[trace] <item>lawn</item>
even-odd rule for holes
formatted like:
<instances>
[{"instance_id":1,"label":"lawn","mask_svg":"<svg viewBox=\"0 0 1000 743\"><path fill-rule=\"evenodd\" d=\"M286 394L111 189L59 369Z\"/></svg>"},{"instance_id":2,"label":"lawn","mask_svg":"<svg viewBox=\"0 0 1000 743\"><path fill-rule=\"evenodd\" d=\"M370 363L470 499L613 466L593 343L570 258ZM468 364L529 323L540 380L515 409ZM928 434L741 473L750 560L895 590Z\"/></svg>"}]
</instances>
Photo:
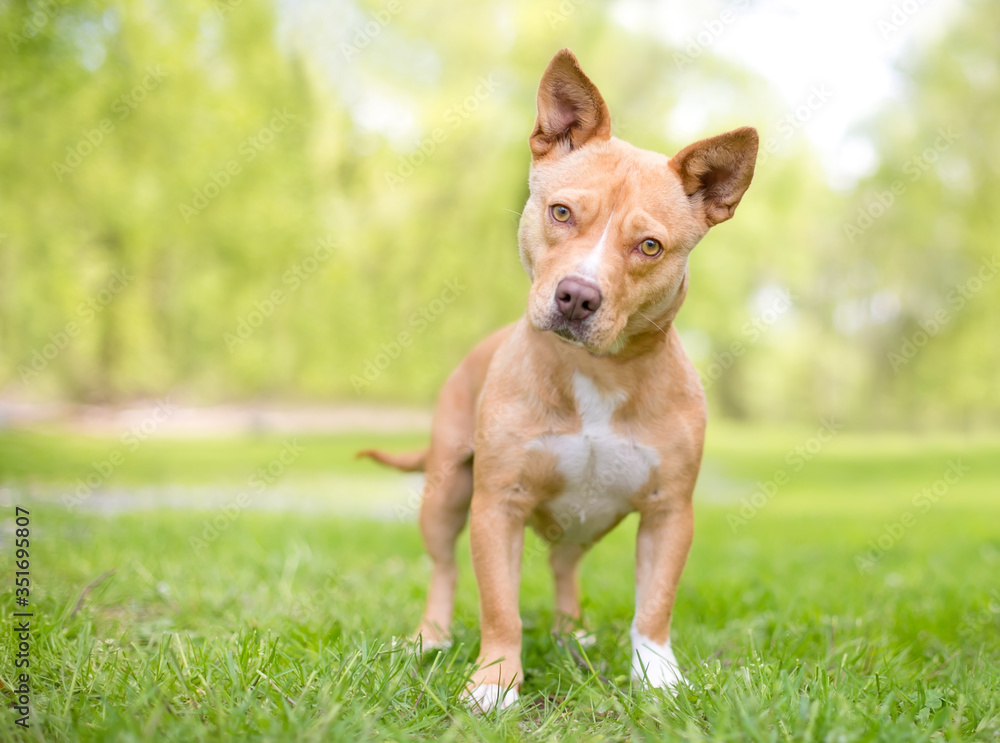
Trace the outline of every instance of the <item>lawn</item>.
<instances>
[{"instance_id":1,"label":"lawn","mask_svg":"<svg viewBox=\"0 0 1000 743\"><path fill-rule=\"evenodd\" d=\"M696 539L674 612L674 647L691 685L675 697L635 689L629 679L628 628L632 612L634 519L630 518L589 554L583 566L584 623L598 639L589 649L552 634L552 592L543 549L533 536L527 542L522 598L526 679L520 705L501 714L474 717L457 701L478 646L476 594L464 539L454 647L445 653L420 655L400 641L418 621L429 568L417 533L406 480L349 457L357 446L412 446L420 436L302 436L278 473L273 466L294 437L265 436L231 441L150 440L132 453L116 440L91 440L55 433L0 433L0 501L4 508L0 561L4 578L14 586L14 505L30 510L30 729L19 729L13 708L0 713L1 740L554 740L1000 740L1000 437L867 435L838 429L766 430L713 426L699 487ZM12 589L5 588L0 663L2 691L13 704L17 645ZM103 508L107 490L155 503L158 494L196 493L195 502L172 508ZM65 496L116 448L124 460L86 497L67 508Z\"/></svg>"}]
</instances>

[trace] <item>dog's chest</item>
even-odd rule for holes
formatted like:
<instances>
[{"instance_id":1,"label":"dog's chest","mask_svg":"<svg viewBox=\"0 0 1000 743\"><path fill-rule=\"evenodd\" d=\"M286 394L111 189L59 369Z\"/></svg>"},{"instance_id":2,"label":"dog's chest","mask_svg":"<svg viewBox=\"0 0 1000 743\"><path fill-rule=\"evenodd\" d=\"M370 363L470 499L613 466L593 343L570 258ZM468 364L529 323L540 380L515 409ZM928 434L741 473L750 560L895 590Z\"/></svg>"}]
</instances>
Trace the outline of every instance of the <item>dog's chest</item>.
<instances>
[{"instance_id":1,"label":"dog's chest","mask_svg":"<svg viewBox=\"0 0 1000 743\"><path fill-rule=\"evenodd\" d=\"M581 421L581 431L573 434L550 434L539 437L530 444L531 448L546 451L555 457L557 470L563 481L561 493L541 506L537 523L545 537L552 541L589 544L599 537L633 509L633 498L648 481L652 470L657 465L658 456L655 450L615 431L611 423L613 412L624 401L624 394L602 394L590 379L578 373L574 377L574 389Z\"/></svg>"}]
</instances>

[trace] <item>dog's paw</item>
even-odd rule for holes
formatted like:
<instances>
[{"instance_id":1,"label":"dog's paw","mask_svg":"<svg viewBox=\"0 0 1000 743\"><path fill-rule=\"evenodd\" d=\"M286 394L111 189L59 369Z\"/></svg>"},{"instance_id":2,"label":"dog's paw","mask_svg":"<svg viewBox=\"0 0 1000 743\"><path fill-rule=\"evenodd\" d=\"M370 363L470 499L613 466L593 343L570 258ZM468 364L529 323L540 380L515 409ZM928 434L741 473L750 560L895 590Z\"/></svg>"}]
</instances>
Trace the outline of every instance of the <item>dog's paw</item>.
<instances>
[{"instance_id":1,"label":"dog's paw","mask_svg":"<svg viewBox=\"0 0 1000 743\"><path fill-rule=\"evenodd\" d=\"M573 632L573 635L579 645L583 648L590 648L596 645L596 637L594 634L583 629L578 629Z\"/></svg>"},{"instance_id":2,"label":"dog's paw","mask_svg":"<svg viewBox=\"0 0 1000 743\"><path fill-rule=\"evenodd\" d=\"M489 713L495 709L503 710L518 702L519 696L517 689L511 688L505 690L498 684L485 683L478 685L463 695L463 699L473 712L477 714Z\"/></svg>"},{"instance_id":3,"label":"dog's paw","mask_svg":"<svg viewBox=\"0 0 1000 743\"><path fill-rule=\"evenodd\" d=\"M632 630L632 677L647 687L672 690L687 683L680 670L669 642L661 645Z\"/></svg>"},{"instance_id":4,"label":"dog's paw","mask_svg":"<svg viewBox=\"0 0 1000 743\"><path fill-rule=\"evenodd\" d=\"M411 642L417 651L428 652L432 652L449 649L452 645L452 639L450 633L446 630L442 630L438 626L422 623L411 638Z\"/></svg>"},{"instance_id":5,"label":"dog's paw","mask_svg":"<svg viewBox=\"0 0 1000 743\"><path fill-rule=\"evenodd\" d=\"M417 635L411 639L412 646L419 651L425 653L448 650L452 647L452 642L451 638L426 638L421 635Z\"/></svg>"}]
</instances>

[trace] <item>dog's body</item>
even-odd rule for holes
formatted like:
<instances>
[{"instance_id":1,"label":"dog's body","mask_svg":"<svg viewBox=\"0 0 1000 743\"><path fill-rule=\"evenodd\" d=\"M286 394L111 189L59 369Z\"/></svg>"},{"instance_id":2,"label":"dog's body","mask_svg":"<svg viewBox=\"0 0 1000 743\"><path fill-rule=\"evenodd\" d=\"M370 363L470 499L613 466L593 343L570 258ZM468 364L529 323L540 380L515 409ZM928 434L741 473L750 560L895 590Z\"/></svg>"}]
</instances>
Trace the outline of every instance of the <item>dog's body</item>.
<instances>
[{"instance_id":1,"label":"dog's body","mask_svg":"<svg viewBox=\"0 0 1000 743\"><path fill-rule=\"evenodd\" d=\"M482 642L479 663L469 695L482 710L514 702L522 677L518 596L524 529L529 524L550 544L558 613L565 628L580 618L575 568L585 551L631 511L639 511L632 675L654 687L671 687L682 681L669 640L672 606L693 535L692 494L701 460L706 414L702 386L671 324L687 292L687 255L711 226L730 217L752 178L758 140L753 129L742 129L693 144L672 158L639 149L610 136L610 116L599 93L566 49L553 58L539 86L537 125L531 136L530 197L522 215L519 237L521 260L532 281L527 316L482 341L448 378L439 398L427 455L366 454L404 469L426 469L427 479L419 523L434 566L426 610L418 632L425 646L447 642L456 576L454 544L471 510L471 551L480 594Z\"/></svg>"}]
</instances>

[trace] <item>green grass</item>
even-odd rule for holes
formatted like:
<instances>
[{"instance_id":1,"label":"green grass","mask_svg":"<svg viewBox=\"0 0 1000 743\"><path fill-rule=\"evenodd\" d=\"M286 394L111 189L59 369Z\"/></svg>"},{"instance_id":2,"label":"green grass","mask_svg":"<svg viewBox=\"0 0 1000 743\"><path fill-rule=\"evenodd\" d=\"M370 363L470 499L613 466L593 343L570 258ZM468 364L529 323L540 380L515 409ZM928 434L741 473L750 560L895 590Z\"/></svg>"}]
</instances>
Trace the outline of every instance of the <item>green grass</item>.
<instances>
[{"instance_id":1,"label":"green grass","mask_svg":"<svg viewBox=\"0 0 1000 743\"><path fill-rule=\"evenodd\" d=\"M353 458L357 450L374 446L403 450L425 446L428 437L422 434L374 435L296 435L264 434L250 438L196 439L161 438L149 439L136 445L119 439L75 436L53 431L0 431L0 482L71 484L92 471L94 462L106 461L113 452L119 452L124 462L114 470L114 484L144 484L152 482L166 482L190 484L242 479L255 469L272 459L285 442L298 442L305 450L295 463L295 472L301 475L334 472L342 474L373 472L370 463Z\"/></svg>"},{"instance_id":2,"label":"green grass","mask_svg":"<svg viewBox=\"0 0 1000 743\"><path fill-rule=\"evenodd\" d=\"M13 710L0 711L0 740L624 740L999 740L1000 726L1000 439L917 438L839 433L797 472L785 457L816 432L714 427L699 488L696 540L675 608L674 646L691 686L676 697L634 689L629 680L628 628L632 614L634 518L630 518L589 554L582 569L585 623L598 637L595 647L583 650L551 635L552 593L543 549L533 536L528 539L522 594L526 678L520 705L502 714L475 718L457 700L478 647L476 593L463 539L455 646L446 653L420 656L392 640L411 631L419 617L429 568L414 524L325 514L242 512L201 552L190 546L216 512L163 510L104 515L28 496L46 483L65 484L116 442L22 434L0 435L4 501L31 508L33 725L27 733L15 728ZM166 479L228 486L273 457L283 437L231 442L150 441L111 478L116 485ZM378 471L349 457L356 446L387 443L382 437L313 437L286 476L290 482L323 482L334 501L350 502L357 476ZM8 698L13 681L12 601L1 603L0 681ZM733 531L731 520L758 483L771 479L784 469L789 481ZM969 470L924 513L912 501L959 459ZM859 568L857 558L908 511L913 518L878 559ZM0 563L8 580L13 571L12 508L6 509ZM389 446L419 444L419 437L397 437Z\"/></svg>"}]
</instances>

